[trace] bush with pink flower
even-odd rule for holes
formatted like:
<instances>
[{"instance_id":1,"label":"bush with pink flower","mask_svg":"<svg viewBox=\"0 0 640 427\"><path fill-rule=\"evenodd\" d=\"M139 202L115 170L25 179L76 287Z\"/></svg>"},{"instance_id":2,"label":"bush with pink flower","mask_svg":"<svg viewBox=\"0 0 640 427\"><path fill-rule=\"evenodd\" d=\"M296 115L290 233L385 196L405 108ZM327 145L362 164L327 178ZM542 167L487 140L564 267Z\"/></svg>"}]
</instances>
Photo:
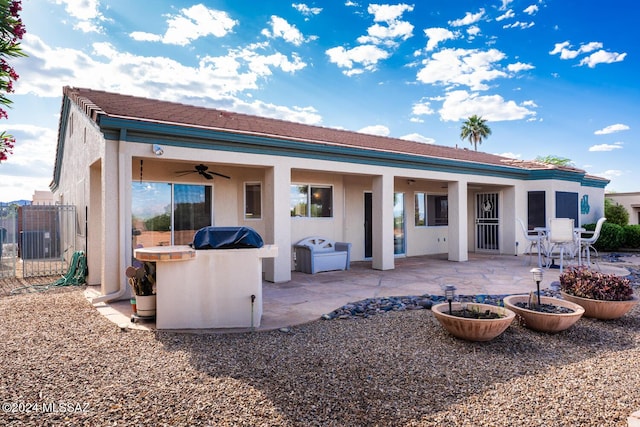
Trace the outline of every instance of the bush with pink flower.
<instances>
[{"instance_id":1,"label":"bush with pink flower","mask_svg":"<svg viewBox=\"0 0 640 427\"><path fill-rule=\"evenodd\" d=\"M18 80L19 76L14 69L9 63L8 59L15 57L25 56L21 49L19 42L26 31L19 14L22 9L21 0L0 0L0 118L7 118L8 114L5 108L10 106L12 102L6 95L14 92L13 83ZM15 139L10 135L3 131L0 135L0 162L7 160L8 156L14 152L12 150L15 144Z\"/></svg>"}]
</instances>

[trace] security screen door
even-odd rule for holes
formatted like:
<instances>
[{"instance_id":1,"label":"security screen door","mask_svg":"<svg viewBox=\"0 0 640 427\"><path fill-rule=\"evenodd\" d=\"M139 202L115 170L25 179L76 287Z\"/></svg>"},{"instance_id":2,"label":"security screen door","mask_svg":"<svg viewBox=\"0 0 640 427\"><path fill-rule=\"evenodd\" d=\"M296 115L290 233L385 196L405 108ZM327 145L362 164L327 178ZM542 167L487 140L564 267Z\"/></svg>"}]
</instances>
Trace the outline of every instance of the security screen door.
<instances>
[{"instance_id":1,"label":"security screen door","mask_svg":"<svg viewBox=\"0 0 640 427\"><path fill-rule=\"evenodd\" d=\"M489 251L494 252L499 251L499 203L498 193L476 193L476 216L475 220L476 228L476 251Z\"/></svg>"}]
</instances>

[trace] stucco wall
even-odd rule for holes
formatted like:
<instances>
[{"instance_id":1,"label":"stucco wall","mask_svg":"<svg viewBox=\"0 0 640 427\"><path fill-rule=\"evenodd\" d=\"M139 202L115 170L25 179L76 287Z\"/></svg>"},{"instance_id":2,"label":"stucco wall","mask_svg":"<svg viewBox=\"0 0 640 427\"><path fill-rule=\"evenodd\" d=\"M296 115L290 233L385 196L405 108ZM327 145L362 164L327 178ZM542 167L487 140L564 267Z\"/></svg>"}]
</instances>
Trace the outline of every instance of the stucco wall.
<instances>
[{"instance_id":1,"label":"stucco wall","mask_svg":"<svg viewBox=\"0 0 640 427\"><path fill-rule=\"evenodd\" d=\"M625 208L629 214L629 224L640 224L640 192L631 192L627 193L610 193L606 194L606 198L625 207Z\"/></svg>"}]
</instances>

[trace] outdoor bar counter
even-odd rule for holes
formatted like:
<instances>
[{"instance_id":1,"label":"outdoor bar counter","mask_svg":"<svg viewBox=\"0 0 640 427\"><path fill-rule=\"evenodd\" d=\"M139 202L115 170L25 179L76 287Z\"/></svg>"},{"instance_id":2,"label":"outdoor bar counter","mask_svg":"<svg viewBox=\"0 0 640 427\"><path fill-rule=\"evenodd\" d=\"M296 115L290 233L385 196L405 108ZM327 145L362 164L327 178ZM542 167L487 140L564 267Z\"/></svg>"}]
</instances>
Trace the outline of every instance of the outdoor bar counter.
<instances>
[{"instance_id":1,"label":"outdoor bar counter","mask_svg":"<svg viewBox=\"0 0 640 427\"><path fill-rule=\"evenodd\" d=\"M189 246L161 246L135 249L134 256L140 261L156 262L156 328L161 329L248 328L260 326L262 311L262 259L276 257L278 253L276 245L266 245L259 248L196 250Z\"/></svg>"}]
</instances>

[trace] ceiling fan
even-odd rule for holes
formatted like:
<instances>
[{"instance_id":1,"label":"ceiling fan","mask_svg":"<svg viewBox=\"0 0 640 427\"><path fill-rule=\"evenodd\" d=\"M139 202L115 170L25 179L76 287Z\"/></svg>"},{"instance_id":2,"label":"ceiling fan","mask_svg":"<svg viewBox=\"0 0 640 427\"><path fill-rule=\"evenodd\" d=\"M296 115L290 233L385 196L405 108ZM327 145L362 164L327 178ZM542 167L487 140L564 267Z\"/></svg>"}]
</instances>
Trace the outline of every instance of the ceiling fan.
<instances>
[{"instance_id":1,"label":"ceiling fan","mask_svg":"<svg viewBox=\"0 0 640 427\"><path fill-rule=\"evenodd\" d=\"M177 171L178 176L182 176L193 173L197 173L209 180L213 179L214 175L228 179L232 179L230 177L222 174L211 171L208 171L208 165L200 164L195 166L192 170L181 171Z\"/></svg>"}]
</instances>

